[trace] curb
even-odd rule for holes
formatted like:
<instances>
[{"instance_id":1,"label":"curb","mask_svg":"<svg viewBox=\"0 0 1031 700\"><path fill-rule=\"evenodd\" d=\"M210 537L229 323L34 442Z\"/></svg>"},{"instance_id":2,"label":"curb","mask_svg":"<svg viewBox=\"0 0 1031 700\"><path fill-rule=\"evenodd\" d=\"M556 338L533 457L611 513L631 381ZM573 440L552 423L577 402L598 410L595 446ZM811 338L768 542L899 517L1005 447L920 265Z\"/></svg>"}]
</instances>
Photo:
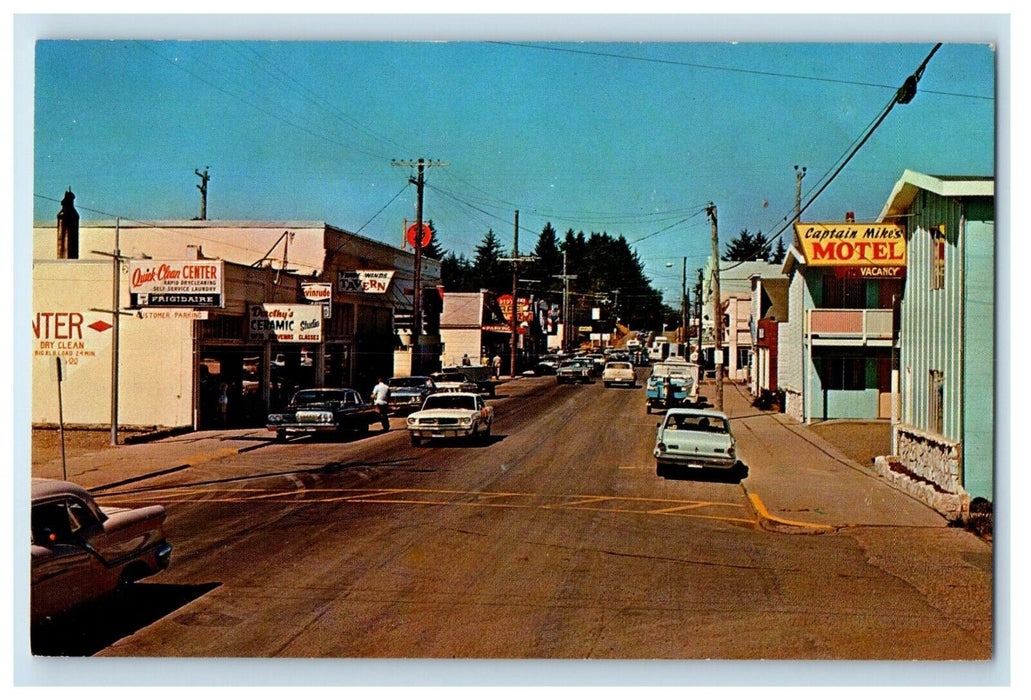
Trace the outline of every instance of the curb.
<instances>
[{"instance_id":1,"label":"curb","mask_svg":"<svg viewBox=\"0 0 1031 700\"><path fill-rule=\"evenodd\" d=\"M752 508L760 527L764 530L775 533L784 534L817 535L836 533L847 525L829 525L789 520L772 515L767 509L758 495L749 492L747 488L742 483L742 488Z\"/></svg>"}]
</instances>

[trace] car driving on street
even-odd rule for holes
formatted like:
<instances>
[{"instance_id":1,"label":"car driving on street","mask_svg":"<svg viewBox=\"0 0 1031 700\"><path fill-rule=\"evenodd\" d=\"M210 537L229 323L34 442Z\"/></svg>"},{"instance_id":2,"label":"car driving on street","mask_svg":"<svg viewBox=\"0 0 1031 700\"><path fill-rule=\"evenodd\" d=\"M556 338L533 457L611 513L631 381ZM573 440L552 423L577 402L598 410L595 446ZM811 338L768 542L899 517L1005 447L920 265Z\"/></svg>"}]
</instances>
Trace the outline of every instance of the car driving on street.
<instances>
[{"instance_id":1,"label":"car driving on street","mask_svg":"<svg viewBox=\"0 0 1031 700\"><path fill-rule=\"evenodd\" d=\"M490 437L495 408L486 404L481 396L475 393L465 392L433 393L426 398L421 410L410 415L407 420L407 428L413 445L418 446L425 439L464 437L474 439Z\"/></svg>"},{"instance_id":2,"label":"car driving on street","mask_svg":"<svg viewBox=\"0 0 1031 700\"><path fill-rule=\"evenodd\" d=\"M632 387L636 385L636 373L632 364L628 361L610 361L606 363L602 373L602 379L605 387L610 387L615 384L624 384Z\"/></svg>"},{"instance_id":3,"label":"car driving on street","mask_svg":"<svg viewBox=\"0 0 1031 700\"><path fill-rule=\"evenodd\" d=\"M579 382L586 383L591 381L592 363L588 360L580 359L564 360L556 371L556 382L560 384L566 383Z\"/></svg>"},{"instance_id":4,"label":"car driving on street","mask_svg":"<svg viewBox=\"0 0 1031 700\"><path fill-rule=\"evenodd\" d=\"M347 388L311 388L297 391L284 412L270 414L267 419L267 429L276 433L277 439L283 440L290 434L325 434L366 433L371 423L380 421L379 414L374 406L365 402L356 390Z\"/></svg>"},{"instance_id":5,"label":"car driving on street","mask_svg":"<svg viewBox=\"0 0 1031 700\"><path fill-rule=\"evenodd\" d=\"M388 404L392 413L400 414L418 410L427 396L436 390L436 385L431 377L422 375L415 375L404 377L393 377L388 380L387 384L389 388Z\"/></svg>"},{"instance_id":6,"label":"car driving on street","mask_svg":"<svg viewBox=\"0 0 1031 700\"><path fill-rule=\"evenodd\" d=\"M737 466L736 443L727 416L721 412L695 409L673 408L667 412L662 422L658 424L653 454L656 460L656 471L659 476L665 476L672 467L703 469L707 468L732 469Z\"/></svg>"}]
</instances>

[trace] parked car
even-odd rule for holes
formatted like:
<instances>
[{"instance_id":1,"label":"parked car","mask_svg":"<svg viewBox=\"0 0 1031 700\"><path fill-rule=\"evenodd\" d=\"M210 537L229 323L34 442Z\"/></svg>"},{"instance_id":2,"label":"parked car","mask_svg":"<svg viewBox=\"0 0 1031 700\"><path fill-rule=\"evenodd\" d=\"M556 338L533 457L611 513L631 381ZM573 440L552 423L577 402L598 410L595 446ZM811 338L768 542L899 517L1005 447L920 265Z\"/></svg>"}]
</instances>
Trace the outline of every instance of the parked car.
<instances>
[{"instance_id":1,"label":"parked car","mask_svg":"<svg viewBox=\"0 0 1031 700\"><path fill-rule=\"evenodd\" d=\"M427 396L436 390L436 385L430 376L419 375L404 377L392 377L387 382L389 389L388 403L392 412L399 414L418 410Z\"/></svg>"},{"instance_id":2,"label":"parked car","mask_svg":"<svg viewBox=\"0 0 1031 700\"><path fill-rule=\"evenodd\" d=\"M632 364L628 361L610 361L605 364L602 375L603 383L605 387L610 387L615 384L625 384L631 386L636 386L636 372Z\"/></svg>"},{"instance_id":3,"label":"parked car","mask_svg":"<svg viewBox=\"0 0 1031 700\"><path fill-rule=\"evenodd\" d=\"M659 476L665 476L670 467L732 469L738 464L736 453L736 442L726 415L716 411L681 408L673 408L668 411L662 422L657 425L656 441L653 453L656 460L656 471Z\"/></svg>"},{"instance_id":4,"label":"parked car","mask_svg":"<svg viewBox=\"0 0 1031 700\"><path fill-rule=\"evenodd\" d=\"M438 372L431 375L438 392L452 393L456 392L471 393L479 393L477 384L468 378L468 376L460 372L448 371L444 372Z\"/></svg>"},{"instance_id":5,"label":"parked car","mask_svg":"<svg viewBox=\"0 0 1031 700\"><path fill-rule=\"evenodd\" d=\"M474 391L486 397L495 397L495 383L492 377L491 368L485 365L464 365L462 366L446 366L442 368L439 374L443 376L450 377L465 384L472 383L475 387ZM461 379L456 378L461 374Z\"/></svg>"},{"instance_id":6,"label":"parked car","mask_svg":"<svg viewBox=\"0 0 1031 700\"><path fill-rule=\"evenodd\" d=\"M277 439L283 440L290 434L336 433L367 433L370 424L381 420L379 414L374 406L365 402L356 390L348 388L308 388L296 392L284 412L269 414L267 421L267 429L276 433Z\"/></svg>"},{"instance_id":7,"label":"parked car","mask_svg":"<svg viewBox=\"0 0 1031 700\"><path fill-rule=\"evenodd\" d=\"M420 445L424 439L465 437L475 439L485 439L490 437L494 415L494 408L486 404L483 398L478 393L464 392L439 393L429 394L420 410L410 415L407 420L407 427L413 447Z\"/></svg>"},{"instance_id":8,"label":"parked car","mask_svg":"<svg viewBox=\"0 0 1031 700\"><path fill-rule=\"evenodd\" d=\"M134 509L107 507L101 508L84 488L71 482L46 479L32 479L31 513L31 622L42 623L81 604L109 594L123 586L159 572L169 565L172 547L167 541L163 528L167 510L159 504Z\"/></svg>"},{"instance_id":9,"label":"parked car","mask_svg":"<svg viewBox=\"0 0 1031 700\"><path fill-rule=\"evenodd\" d=\"M563 361L556 371L556 380L559 384L575 382L581 382L586 383L591 381L591 375L593 363L589 360L577 359Z\"/></svg>"}]
</instances>

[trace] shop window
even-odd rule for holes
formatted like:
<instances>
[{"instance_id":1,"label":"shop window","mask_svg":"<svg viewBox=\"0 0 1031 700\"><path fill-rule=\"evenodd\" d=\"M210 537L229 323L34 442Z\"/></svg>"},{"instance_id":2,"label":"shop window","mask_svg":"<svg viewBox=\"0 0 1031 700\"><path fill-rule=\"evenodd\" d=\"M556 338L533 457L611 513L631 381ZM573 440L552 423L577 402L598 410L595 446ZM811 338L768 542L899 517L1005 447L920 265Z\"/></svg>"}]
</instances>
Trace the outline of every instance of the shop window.
<instances>
[{"instance_id":1,"label":"shop window","mask_svg":"<svg viewBox=\"0 0 1031 700\"><path fill-rule=\"evenodd\" d=\"M737 367L741 370L750 366L750 355L751 351L750 348L744 347L738 347Z\"/></svg>"}]
</instances>

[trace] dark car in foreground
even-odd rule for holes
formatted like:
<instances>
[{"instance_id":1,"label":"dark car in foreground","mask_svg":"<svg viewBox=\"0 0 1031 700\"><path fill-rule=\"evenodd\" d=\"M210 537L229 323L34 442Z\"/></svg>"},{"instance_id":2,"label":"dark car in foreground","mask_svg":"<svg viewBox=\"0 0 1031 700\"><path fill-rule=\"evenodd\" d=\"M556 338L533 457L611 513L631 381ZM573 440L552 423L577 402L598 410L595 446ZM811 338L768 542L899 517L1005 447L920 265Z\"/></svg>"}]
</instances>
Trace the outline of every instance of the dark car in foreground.
<instances>
[{"instance_id":1,"label":"dark car in foreground","mask_svg":"<svg viewBox=\"0 0 1031 700\"><path fill-rule=\"evenodd\" d=\"M123 586L159 572L168 566L172 550L163 530L166 513L164 506L154 505L138 508L101 508L84 488L71 482L46 479L33 479L31 513L31 619L33 624L44 623L73 608L111 593Z\"/></svg>"},{"instance_id":2,"label":"dark car in foreground","mask_svg":"<svg viewBox=\"0 0 1031 700\"><path fill-rule=\"evenodd\" d=\"M373 405L365 402L356 390L348 388L311 388L297 391L283 412L269 414L266 428L276 433L277 439L283 440L290 434L328 434L339 435L351 433L363 434L367 432L371 423L380 421L379 413Z\"/></svg>"}]
</instances>

